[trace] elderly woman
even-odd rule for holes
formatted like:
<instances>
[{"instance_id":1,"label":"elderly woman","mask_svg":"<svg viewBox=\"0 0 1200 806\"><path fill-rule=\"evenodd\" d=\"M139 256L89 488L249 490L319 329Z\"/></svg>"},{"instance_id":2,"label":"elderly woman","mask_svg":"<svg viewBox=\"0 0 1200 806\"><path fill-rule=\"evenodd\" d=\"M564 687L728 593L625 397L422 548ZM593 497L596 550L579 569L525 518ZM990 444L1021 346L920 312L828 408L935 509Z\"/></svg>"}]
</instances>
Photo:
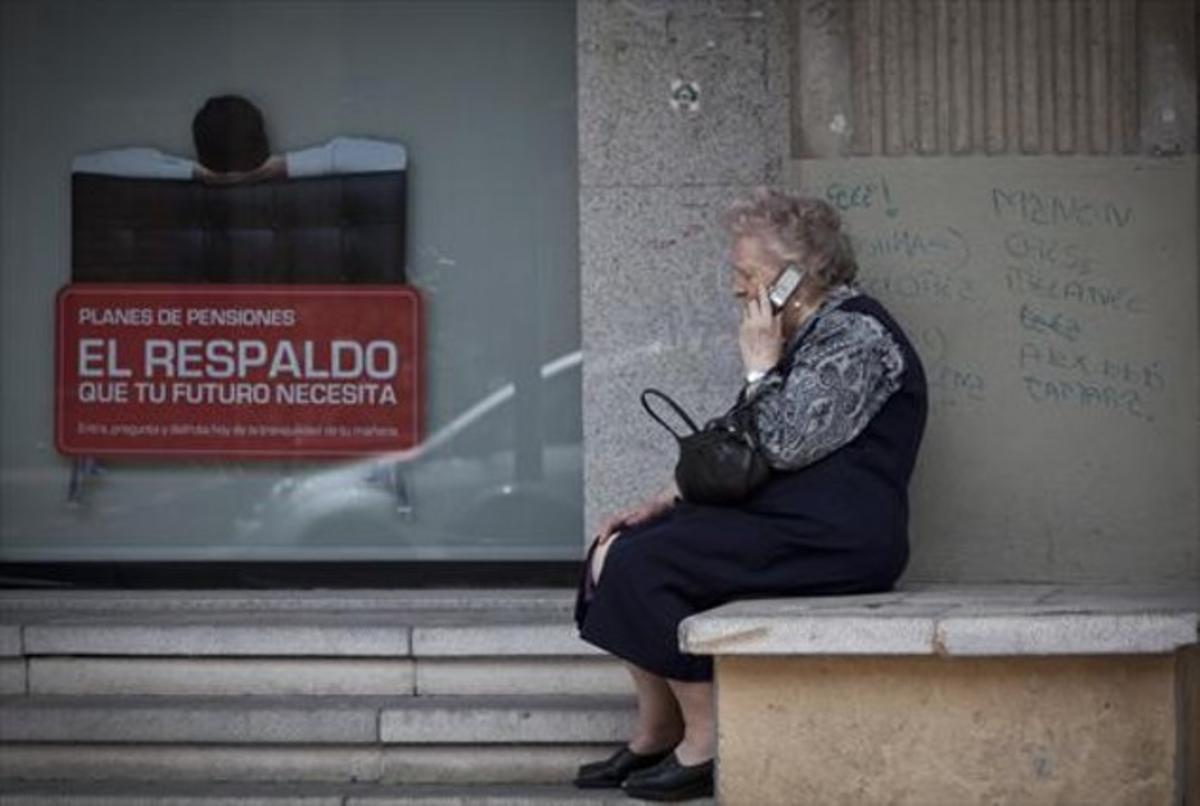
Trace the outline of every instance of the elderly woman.
<instances>
[{"instance_id":1,"label":"elderly woman","mask_svg":"<svg viewBox=\"0 0 1200 806\"><path fill-rule=\"evenodd\" d=\"M746 405L772 474L748 499L735 506L698 505L679 498L675 485L604 522L593 540L581 578L575 613L582 638L625 660L637 690L638 716L634 736L610 758L582 766L574 783L581 787L623 787L630 796L652 800L682 800L712 794L715 750L711 658L680 653L676 627L687 616L739 598L867 593L889 590L907 565L907 488L926 421L926 382L921 362L903 331L880 303L853 286L857 267L836 213L826 202L761 190L730 208L723 221L732 236L732 291L743 307L738 339L746 377L736 403ZM790 264L802 271L802 282L777 312L768 299L768 289Z\"/></svg>"}]
</instances>

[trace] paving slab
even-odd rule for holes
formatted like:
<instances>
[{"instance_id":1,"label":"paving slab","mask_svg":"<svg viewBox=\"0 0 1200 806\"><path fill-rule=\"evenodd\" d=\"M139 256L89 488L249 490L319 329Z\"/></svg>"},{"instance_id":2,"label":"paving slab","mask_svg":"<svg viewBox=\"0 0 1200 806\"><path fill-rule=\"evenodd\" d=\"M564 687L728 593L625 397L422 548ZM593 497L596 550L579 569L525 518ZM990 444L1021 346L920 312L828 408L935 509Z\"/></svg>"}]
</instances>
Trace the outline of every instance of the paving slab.
<instances>
[{"instance_id":1,"label":"paving slab","mask_svg":"<svg viewBox=\"0 0 1200 806\"><path fill-rule=\"evenodd\" d=\"M891 602L868 603L858 606L832 606L828 601L817 605L806 599L763 599L733 603L684 620L679 629L680 646L683 651L700 654L920 654L928 652L933 643L935 618L950 608L944 604L919 605L907 599Z\"/></svg>"},{"instance_id":2,"label":"paving slab","mask_svg":"<svg viewBox=\"0 0 1200 806\"><path fill-rule=\"evenodd\" d=\"M1195 613L1088 613L1069 612L1002 615L951 616L941 619L936 626L941 653L953 656L1094 655L1099 654L1149 654L1170 653L1183 646L1197 643L1200 620Z\"/></svg>"},{"instance_id":3,"label":"paving slab","mask_svg":"<svg viewBox=\"0 0 1200 806\"><path fill-rule=\"evenodd\" d=\"M85 753L78 744L38 743L5 743L0 754L0 780L129 781L195 781L334 782L371 781L398 784L435 784L562 783L571 779L579 765L607 757L620 743L578 743L491 745L475 744L445 745L245 745L113 743L87 744Z\"/></svg>"},{"instance_id":4,"label":"paving slab","mask_svg":"<svg viewBox=\"0 0 1200 806\"><path fill-rule=\"evenodd\" d=\"M625 740L632 728L636 704L632 696L394 696L187 696L15 695L0 697L0 742L120 742L249 743L362 743L423 744L433 742L471 744L549 743L553 742L604 743Z\"/></svg>"},{"instance_id":5,"label":"paving slab","mask_svg":"<svg viewBox=\"0 0 1200 806\"><path fill-rule=\"evenodd\" d=\"M120 782L77 783L53 782L14 783L6 787L3 803L7 806L183 806L249 806L291 804L299 806L382 806L389 803L398 806L603 806L631 801L619 790L582 791L564 785L402 786L372 783L308 784L184 783ZM712 799L689 801L698 806L712 806Z\"/></svg>"},{"instance_id":6,"label":"paving slab","mask_svg":"<svg viewBox=\"0 0 1200 806\"><path fill-rule=\"evenodd\" d=\"M911 582L898 588L897 592L917 598L924 603L947 603L955 605L974 602L983 603L997 603L1004 602L1022 604L1039 602L1062 591L1064 585L1047 583L964 583L942 582Z\"/></svg>"},{"instance_id":7,"label":"paving slab","mask_svg":"<svg viewBox=\"0 0 1200 806\"><path fill-rule=\"evenodd\" d=\"M2 623L0 627L0 657L19 657L23 654L22 635L22 626L18 623Z\"/></svg>"},{"instance_id":8,"label":"paving slab","mask_svg":"<svg viewBox=\"0 0 1200 806\"><path fill-rule=\"evenodd\" d=\"M467 787L444 790L432 789L388 792L382 789L371 793L352 795L347 798L346 806L607 806L613 804L630 804L634 802L620 790L581 790L562 785L541 787ZM709 798L689 801L694 806L712 806L715 802Z\"/></svg>"},{"instance_id":9,"label":"paving slab","mask_svg":"<svg viewBox=\"0 0 1200 806\"><path fill-rule=\"evenodd\" d=\"M637 702L631 697L570 697L471 697L469 706L464 705L465 697L415 697L397 707L384 708L380 716L380 736L385 743L427 744L432 743L607 743L627 740L634 726Z\"/></svg>"},{"instance_id":10,"label":"paving slab","mask_svg":"<svg viewBox=\"0 0 1200 806\"><path fill-rule=\"evenodd\" d=\"M508 745L390 745L383 748L381 780L387 782L454 784L560 784L571 781L580 765L609 757L627 737L620 741L597 743L512 744Z\"/></svg>"},{"instance_id":11,"label":"paving slab","mask_svg":"<svg viewBox=\"0 0 1200 806\"><path fill-rule=\"evenodd\" d=\"M412 652L416 657L483 656L595 656L606 654L597 647L582 640L574 623L565 619L553 621L542 619L540 623L523 620L516 623L493 619L485 622L464 623L460 617L441 624L434 623L414 624L412 631Z\"/></svg>"},{"instance_id":12,"label":"paving slab","mask_svg":"<svg viewBox=\"0 0 1200 806\"><path fill-rule=\"evenodd\" d=\"M765 655L1049 655L1165 653L1200 641L1200 596L1194 588L1174 586L1006 586L932 585L900 591L900 599L850 597L743 600L689 617L680 625L680 647L700 654Z\"/></svg>"},{"instance_id":13,"label":"paving slab","mask_svg":"<svg viewBox=\"0 0 1200 806\"><path fill-rule=\"evenodd\" d=\"M32 695L0 697L0 741L124 742L273 743L372 743L377 741L378 713L395 699L382 697L185 697Z\"/></svg>"},{"instance_id":14,"label":"paving slab","mask_svg":"<svg viewBox=\"0 0 1200 806\"><path fill-rule=\"evenodd\" d=\"M77 614L28 624L24 629L24 652L30 655L195 655L252 656L273 655L318 656L403 657L410 654L410 636L403 612L319 612L273 613L217 612L122 613L98 615Z\"/></svg>"},{"instance_id":15,"label":"paving slab","mask_svg":"<svg viewBox=\"0 0 1200 806\"><path fill-rule=\"evenodd\" d=\"M600 694L627 695L633 692L633 684L628 672L622 663L610 657L570 657L440 658L422 657L415 660L417 695L496 694Z\"/></svg>"},{"instance_id":16,"label":"paving slab","mask_svg":"<svg viewBox=\"0 0 1200 806\"><path fill-rule=\"evenodd\" d=\"M464 610L268 611L260 613L209 610L154 613L127 611L103 613L48 613L42 610L24 626L23 652L30 655L138 655L309 656L404 657L414 653L445 656L515 655L521 656L598 655L602 651L580 640L570 614L517 608L486 611L472 608Z\"/></svg>"},{"instance_id":17,"label":"paving slab","mask_svg":"<svg viewBox=\"0 0 1200 806\"><path fill-rule=\"evenodd\" d=\"M196 743L156 744L141 742L5 742L0 751L0 790L19 781L103 782L112 780L162 782L260 781L285 783L371 781L382 780L384 747L377 745L244 744L200 744Z\"/></svg>"},{"instance_id":18,"label":"paving slab","mask_svg":"<svg viewBox=\"0 0 1200 806\"><path fill-rule=\"evenodd\" d=\"M204 609L253 611L324 610L344 611L426 609L494 611L504 609L531 609L567 613L574 604L574 590L565 588L517 589L451 589L259 590L158 590L142 591L120 590L42 590L10 589L0 590L0 614L27 610L90 611L191 611Z\"/></svg>"},{"instance_id":19,"label":"paving slab","mask_svg":"<svg viewBox=\"0 0 1200 806\"><path fill-rule=\"evenodd\" d=\"M1055 607L1072 607L1084 612L1093 611L1107 612L1111 611L1132 612L1158 611L1163 612L1182 612L1200 610L1200 584L1191 587L1127 586L1063 587L1043 600L1042 604Z\"/></svg>"},{"instance_id":20,"label":"paving slab","mask_svg":"<svg viewBox=\"0 0 1200 806\"><path fill-rule=\"evenodd\" d=\"M35 657L28 658L30 694L156 695L374 695L389 696L414 694L416 673L412 659L344 658L279 658L177 657L163 658L141 657ZM0 661L0 674L5 670Z\"/></svg>"},{"instance_id":21,"label":"paving slab","mask_svg":"<svg viewBox=\"0 0 1200 806\"><path fill-rule=\"evenodd\" d=\"M187 784L142 782L122 783L89 782L83 783L40 782L6 784L2 803L6 806L290 806L344 806L345 795L339 786L326 786L315 789L311 784L276 784L252 786L222 783Z\"/></svg>"},{"instance_id":22,"label":"paving slab","mask_svg":"<svg viewBox=\"0 0 1200 806\"><path fill-rule=\"evenodd\" d=\"M27 694L27 661L22 658L5 658L0 660L0 695Z\"/></svg>"}]
</instances>

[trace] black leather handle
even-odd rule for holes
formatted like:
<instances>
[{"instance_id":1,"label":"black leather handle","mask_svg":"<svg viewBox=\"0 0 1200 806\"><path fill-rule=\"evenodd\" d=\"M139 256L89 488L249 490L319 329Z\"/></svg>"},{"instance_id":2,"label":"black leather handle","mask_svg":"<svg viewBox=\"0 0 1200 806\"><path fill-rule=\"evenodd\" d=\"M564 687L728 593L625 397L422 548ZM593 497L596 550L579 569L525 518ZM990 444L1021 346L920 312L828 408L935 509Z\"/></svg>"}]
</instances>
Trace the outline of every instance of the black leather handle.
<instances>
[{"instance_id":1,"label":"black leather handle","mask_svg":"<svg viewBox=\"0 0 1200 806\"><path fill-rule=\"evenodd\" d=\"M677 403L664 393L654 388L648 388L641 393L641 402L648 414L674 436L680 440L683 436L665 422L653 409L649 404L648 397L653 396L660 398L667 403L684 422L691 428L693 433L700 431L695 423Z\"/></svg>"}]
</instances>

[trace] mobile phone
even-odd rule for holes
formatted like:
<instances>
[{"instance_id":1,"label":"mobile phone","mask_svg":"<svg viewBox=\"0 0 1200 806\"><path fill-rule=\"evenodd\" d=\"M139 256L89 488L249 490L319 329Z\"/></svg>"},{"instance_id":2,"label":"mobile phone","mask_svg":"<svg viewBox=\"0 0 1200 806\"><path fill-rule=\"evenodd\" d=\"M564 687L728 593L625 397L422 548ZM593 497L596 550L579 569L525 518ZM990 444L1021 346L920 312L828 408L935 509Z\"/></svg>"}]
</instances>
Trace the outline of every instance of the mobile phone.
<instances>
[{"instance_id":1,"label":"mobile phone","mask_svg":"<svg viewBox=\"0 0 1200 806\"><path fill-rule=\"evenodd\" d=\"M777 311L781 309L799 285L803 277L803 272L794 264L788 264L769 289L768 295L773 311Z\"/></svg>"}]
</instances>

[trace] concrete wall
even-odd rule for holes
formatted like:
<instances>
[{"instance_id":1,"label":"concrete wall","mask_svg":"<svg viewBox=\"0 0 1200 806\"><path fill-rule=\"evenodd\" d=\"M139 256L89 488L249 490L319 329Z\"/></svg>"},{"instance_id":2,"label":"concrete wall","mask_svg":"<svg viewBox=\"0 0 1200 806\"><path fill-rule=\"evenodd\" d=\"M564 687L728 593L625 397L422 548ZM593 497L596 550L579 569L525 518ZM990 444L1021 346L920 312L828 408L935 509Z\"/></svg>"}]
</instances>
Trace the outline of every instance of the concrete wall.
<instances>
[{"instance_id":1,"label":"concrete wall","mask_svg":"<svg viewBox=\"0 0 1200 806\"><path fill-rule=\"evenodd\" d=\"M736 396L741 367L734 335L737 315L724 266L727 249L715 219L730 199L756 185L779 183L787 142L787 11L783 2L689 2L614 2L585 0L578 4L579 53L580 215L585 473L585 520L590 526L609 511L667 483L673 466L674 441L641 410L637 394L648 385L671 391L687 409L700 413L723 409ZM674 108L670 102L673 81L699 83L699 109Z\"/></svg>"},{"instance_id":2,"label":"concrete wall","mask_svg":"<svg viewBox=\"0 0 1200 806\"><path fill-rule=\"evenodd\" d=\"M1196 413L1200 408L1197 304L1194 159L1005 157L808 159L791 165L791 183L839 202L860 256L862 287L884 301L915 340L929 378L931 414L912 489L910 577L953 580L1164 581L1200 578L1200 470Z\"/></svg>"},{"instance_id":3,"label":"concrete wall","mask_svg":"<svg viewBox=\"0 0 1200 806\"><path fill-rule=\"evenodd\" d=\"M904 2L912 18L874 0L853 4L861 26L896 23L885 44L866 30L824 31L850 3L582 2L580 8L581 249L586 507L588 525L666 482L674 462L674 443L637 405L642 387L661 386L702 417L721 411L735 396L741 370L723 261L728 247L715 222L720 210L750 185L771 184L825 196L842 207L858 244L866 289L896 313L916 343L934 384L930 424L913 489L911 579L1151 582L1200 579L1196 243L1196 193L1193 6L1155 1L1111 3L1112 16L1055 18L1049 5L963 3ZM1094 359L1162 373L1136 389L1123 382L1099 396L1139 395L1151 420L1076 402L1075 410L1034 399L1023 375L1032 374L1026 342L1048 339ZM1142 298L1136 316L1013 290L1003 239L1015 231L1047 237L1091 257L1089 280ZM1042 193L1135 210L1136 224L1112 229L997 219L987 199L999 180ZM952 27L977 35L1002 31L998 60L965 63L978 73L957 80L937 56ZM696 78L702 87L698 111L674 111L666 99L672 80ZM1058 92L1055 36L1071 44L1071 73L1090 94ZM1038 315L1077 325L1077 341L1043 333L1021 313L1031 305ZM1142 21L1137 52L1158 54L1131 65L1124 16ZM1170 154L1170 159L1056 157L1061 152ZM872 160L789 160L792 154L876 153ZM884 241L925 237L917 252L897 258ZM1062 367L1047 367L1046 381L1085 381L1105 387L1110 378L1074 378ZM985 105L955 104L952 88L978 88ZM1092 27L1113 40L1112 61L1083 34ZM845 193L856 184L874 188L875 208ZM888 76L878 50L863 53L864 42L893 54L897 76ZM1040 20L1045 41L1020 37L1026 19ZM904 156L918 153L989 154L969 160ZM1035 71L1015 57L1032 45L1041 60ZM884 203L890 177L901 195L902 210ZM1063 265L1034 267L1077 281Z\"/></svg>"},{"instance_id":4,"label":"concrete wall","mask_svg":"<svg viewBox=\"0 0 1200 806\"><path fill-rule=\"evenodd\" d=\"M793 803L926 805L931 804L1160 804L1193 802L1197 756L1193 718L1195 650L1182 650L1174 655L1013 658L719 658L717 699L720 751L718 786L721 803L735 805L786 806Z\"/></svg>"}]
</instances>

